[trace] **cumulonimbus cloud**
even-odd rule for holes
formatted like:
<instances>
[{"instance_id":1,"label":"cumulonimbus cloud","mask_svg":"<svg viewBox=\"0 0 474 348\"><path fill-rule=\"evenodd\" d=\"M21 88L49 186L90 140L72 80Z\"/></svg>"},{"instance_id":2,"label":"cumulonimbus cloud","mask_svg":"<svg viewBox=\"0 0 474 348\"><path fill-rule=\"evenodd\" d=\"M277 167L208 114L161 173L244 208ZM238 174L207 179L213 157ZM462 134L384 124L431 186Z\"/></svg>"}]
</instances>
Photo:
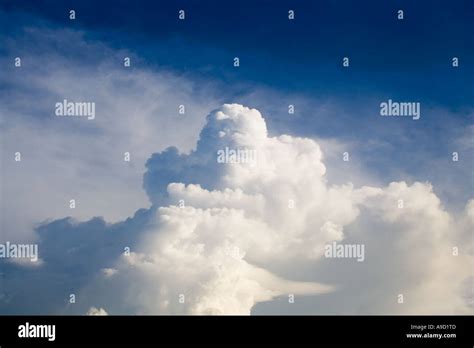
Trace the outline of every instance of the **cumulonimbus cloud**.
<instances>
[{"instance_id":1,"label":"cumulonimbus cloud","mask_svg":"<svg viewBox=\"0 0 474 348\"><path fill-rule=\"evenodd\" d=\"M118 262L115 276L123 284L129 279L128 291L135 292L134 307L139 313L249 314L256 303L289 294L317 294L331 292L336 296L341 285L350 286L345 280L348 267L343 264L327 266L335 272L340 271L342 277L331 284L297 281L278 275L278 267L284 262L287 266L331 261L324 259L324 246L334 241L343 242L347 238L366 245L367 258L360 281L371 285L377 276L382 290L384 282L394 289L386 289L385 297L375 289L365 289L365 293L378 295L373 308L393 312L471 312L472 308L462 292L463 283L471 276L472 254L459 240L469 241L467 230L473 226L466 219L472 215L472 201L468 205L463 225L456 222L444 209L429 183L415 183L395 182L383 188L369 187L355 189L352 185L328 186L322 151L314 140L286 135L269 137L263 116L257 110L234 104L226 104L208 116L196 149L186 156L171 148L152 156L147 164L148 170L144 178L144 185L157 211L136 249ZM217 159L219 151L225 150L251 150L256 152L256 161L230 161L221 164ZM404 293L410 306L397 307L397 296ZM455 247L459 249L459 255L452 255ZM372 312L367 307L361 312ZM390 278L385 282L383 274ZM361 303L353 303L359 309Z\"/></svg>"},{"instance_id":2,"label":"cumulonimbus cloud","mask_svg":"<svg viewBox=\"0 0 474 348\"><path fill-rule=\"evenodd\" d=\"M64 312L85 313L94 305L111 314L251 314L257 305L282 296L302 301L309 297L315 305L310 312L314 314L386 313L472 313L472 236L474 204L472 199L460 215L447 213L430 183L393 182L384 187L355 187L350 183L339 185L329 185L323 155L317 141L288 135L269 136L264 119L259 111L236 104L226 104L209 114L195 149L188 154L179 153L176 148L169 148L148 159L144 187L153 205L149 210L142 209L126 221L110 225L98 218L82 223L75 223L68 219L58 220L38 228L43 264L40 268L50 284L59 285L54 275L61 274L68 280L67 290L54 289L56 298L69 295L66 291L76 291L76 304L67 306ZM324 247L334 242L364 244L365 260L325 258ZM250 157L247 152L239 159L236 151L253 151ZM224 161L218 159L223 150L227 154Z\"/></svg>"}]
</instances>

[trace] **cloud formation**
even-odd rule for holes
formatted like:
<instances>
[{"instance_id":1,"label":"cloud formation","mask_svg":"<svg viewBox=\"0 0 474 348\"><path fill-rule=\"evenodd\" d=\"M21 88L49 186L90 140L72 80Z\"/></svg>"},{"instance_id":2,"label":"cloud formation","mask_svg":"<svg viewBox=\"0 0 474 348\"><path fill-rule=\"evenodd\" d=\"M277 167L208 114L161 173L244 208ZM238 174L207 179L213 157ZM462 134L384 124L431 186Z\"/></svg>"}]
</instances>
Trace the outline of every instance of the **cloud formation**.
<instances>
[{"instance_id":1,"label":"cloud formation","mask_svg":"<svg viewBox=\"0 0 474 348\"><path fill-rule=\"evenodd\" d=\"M0 240L29 241L35 237L34 228L38 223L69 216L82 220L90 219L98 214L110 222L117 222L133 214L138 208L150 205L146 195L141 189L143 166L151 153L173 145L187 152L194 146L208 110L216 105L207 83L168 71L150 69L139 64L140 59L131 52L113 49L100 42L87 40L83 31L48 29L36 26L29 26L19 31L15 39L0 34L0 41L7 54L0 56L0 64L5 67L5 73L0 74L0 83L8 88L8 93L0 94L2 109L0 155L2 159L1 194L0 206L2 225ZM55 104L64 100L94 102L96 106L96 116L93 120L64 118L55 116ZM17 56L22 57L22 65L19 69L12 65L10 59ZM123 66L123 56L131 57L132 65L129 69ZM76 209L69 209L69 199L76 199ZM186 114L178 114L180 104L186 105ZM14 162L14 155L21 152L21 162ZM130 162L124 161L124 152L130 153ZM0 21L9 17L0 11ZM126 201L120 198L127 195ZM206 97L199 97L202 92Z\"/></svg>"},{"instance_id":2,"label":"cloud formation","mask_svg":"<svg viewBox=\"0 0 474 348\"><path fill-rule=\"evenodd\" d=\"M112 314L128 313L149 314L163 313L214 314L250 314L259 304L279 298L296 297L297 302L312 301L311 313L472 313L472 237L474 200L469 201L464 212L455 217L446 211L429 183L392 182L386 187L355 187L351 184L329 185L322 151L315 140L287 135L269 136L265 121L259 111L236 104L226 104L208 115L195 149L186 155L171 147L155 154L148 160L144 181L144 187L153 205L149 210L141 209L123 223L107 224L100 217L80 224L68 218L41 225L38 230L43 265L34 269L13 270L9 281L12 288L24 287L26 279L40 277L48 281L37 297L53 304L48 310L65 313L101 313L91 308L98 304ZM352 259L329 259L324 257L324 246L334 242L364 244L366 254L362 263ZM248 149L256 152L256 161L218 163L218 151L225 149ZM24 311L46 311L41 302L24 304ZM77 303L64 305L64 300L71 292L76 294ZM22 298L13 296L4 305L20 306ZM279 310L297 314L298 305ZM400 293L405 298L403 303L396 302Z\"/></svg>"},{"instance_id":3,"label":"cloud formation","mask_svg":"<svg viewBox=\"0 0 474 348\"><path fill-rule=\"evenodd\" d=\"M430 122L413 125L389 123L373 117L372 105L379 105L379 96L350 100L312 95L310 99L289 90L279 91L225 81L205 79L149 67L134 53L118 50L92 39L89 33L68 29L49 29L0 12L0 17L20 27L14 38L0 37L6 52L0 59L7 72L0 77L8 92L0 95L2 110L1 139L2 163L1 240L38 242L41 262L32 267L1 260L0 312L12 314L75 313L161 313L301 313L309 314L420 313L473 313L473 249L474 201L472 197L472 126L467 128L456 110L425 108ZM97 117L89 122L54 118L54 104L64 98L97 102ZM365 245L364 262L351 259L328 259L323 256L324 246L333 242ZM218 151L255 150L255 162L218 163ZM229 103L210 113L205 121L203 116L225 99L259 107L260 111ZM12 66L10 57L22 56L21 70ZM341 161L341 153L351 149L351 163ZM11 154L22 151L22 163L13 163ZM450 158L451 151L459 151L461 161L454 163ZM132 67L122 67L123 56L132 57ZM67 203L72 197L78 200L77 209L70 210ZM131 152L132 163L123 162L123 151ZM288 104L296 104L295 115L288 115ZM186 115L177 114L179 104L186 105ZM76 304L69 303L70 293L76 294ZM301 136L271 135L266 126L275 134L288 133ZM404 294L404 304L397 303L399 294ZM296 295L294 303L287 301L290 294ZM468 119L473 109L467 109L464 116ZM142 180L144 162L148 168Z\"/></svg>"},{"instance_id":4,"label":"cloud formation","mask_svg":"<svg viewBox=\"0 0 474 348\"><path fill-rule=\"evenodd\" d=\"M104 316L109 314L102 308L91 307L87 313L87 315L100 316Z\"/></svg>"},{"instance_id":5,"label":"cloud formation","mask_svg":"<svg viewBox=\"0 0 474 348\"><path fill-rule=\"evenodd\" d=\"M269 137L264 120L259 111L236 104L227 104L209 114L195 150L188 154L180 154L174 147L153 155L148 162L143 184L153 203L153 208L147 211L141 227L135 229L133 219L129 220L131 237L135 244L114 263L109 262L83 290L83 298L93 299L114 313L131 311L135 313L250 314L256 304L282 296L317 295L310 298L316 302L326 300L317 313L473 313L472 296L468 287L472 271L472 234L474 201L470 201L459 219L447 213L429 183L394 182L385 187L368 187L354 188L352 184L328 186L322 151L314 140L286 135ZM365 244L365 262L324 258L324 245L332 242ZM251 148L257 152L257 161L253 163L217 163L218 150L225 148ZM404 303L397 303L400 293L404 299ZM113 243L118 251L120 243Z\"/></svg>"}]
</instances>

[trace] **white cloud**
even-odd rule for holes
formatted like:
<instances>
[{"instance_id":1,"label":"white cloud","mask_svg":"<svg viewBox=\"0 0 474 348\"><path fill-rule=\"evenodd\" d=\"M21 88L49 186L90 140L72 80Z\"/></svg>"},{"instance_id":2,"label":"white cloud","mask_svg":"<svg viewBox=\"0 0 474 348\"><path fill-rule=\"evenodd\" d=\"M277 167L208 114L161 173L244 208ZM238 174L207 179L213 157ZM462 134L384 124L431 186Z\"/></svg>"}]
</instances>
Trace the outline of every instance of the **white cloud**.
<instances>
[{"instance_id":1,"label":"white cloud","mask_svg":"<svg viewBox=\"0 0 474 348\"><path fill-rule=\"evenodd\" d=\"M355 190L351 184L335 186L327 184L321 150L315 140L286 136L268 137L263 117L258 111L232 103L214 111L208 117L196 149L187 156L175 153L154 155L149 161L146 185L149 192L156 188L151 178L160 177L159 189L167 182L167 193L162 193L153 203L161 205L138 245L130 256L122 256L115 275L126 290L120 296L131 299L134 294L132 307L139 313L221 313L225 314L250 313L255 304L288 294L318 294L330 292L331 301L337 301L339 290L350 291L359 281L362 292L353 298L345 312L414 313L471 313L472 309L461 292L463 283L472 274L472 256L467 249L461 248L459 256L452 256L453 240L473 225L458 226L444 209L429 183L415 183L410 186L403 182L394 182L386 187L363 187ZM323 246L333 241L362 243L366 245L366 261L354 271L354 262L338 263L323 258ZM257 150L258 160L254 167L247 164L216 164L217 150L226 147L250 147ZM315 282L310 273L299 274L299 281L293 281L290 270L298 274L297 266L311 263L316 268L323 266L321 273L332 272L332 280L325 285ZM405 294L405 305L399 305L396 298L399 293ZM174 163L174 174L168 171L167 163ZM208 184L206 189L199 185L201 179ZM399 199L403 199L403 208L398 207ZM184 303L179 302L179 295L184 295ZM380 289L371 288L378 281ZM185 180L174 183L174 177Z\"/></svg>"},{"instance_id":2,"label":"white cloud","mask_svg":"<svg viewBox=\"0 0 474 348\"><path fill-rule=\"evenodd\" d=\"M86 315L99 316L104 316L109 314L102 308L91 307L88 311Z\"/></svg>"},{"instance_id":3,"label":"white cloud","mask_svg":"<svg viewBox=\"0 0 474 348\"><path fill-rule=\"evenodd\" d=\"M272 302L276 312L335 313L472 313L472 274L474 203L470 200L462 213L454 214L444 207L429 182L381 184L356 161L329 167L326 149L335 150L330 154L333 165L348 146L338 139L330 141L284 135L270 136L265 121L257 110L230 103L210 113L194 149L206 112L219 103L205 84L164 72L159 73L134 66L132 71L116 66L125 53L87 42L81 33L67 32L63 35L32 30L29 34L39 46L38 52L54 52L54 46L80 45L82 51L101 55L94 63L71 66L69 58L41 53L22 68L28 79L12 79L12 72L2 78L18 85L11 94L2 94L2 181L2 238L31 239L34 224L70 215L84 220L100 214L115 225L98 218L83 223L66 219L38 225L42 266L31 269L8 268L8 287L23 291L1 296L3 308L11 304L10 313L56 312L72 288L77 294L77 303L64 311L103 313L90 304L101 303L111 313L249 313L280 295L297 294L296 304L283 308ZM96 101L96 120L92 121L59 122L53 115L54 103L64 98ZM324 259L323 246L331 241L365 244L365 261ZM217 151L226 148L249 148L257 152L256 164L221 164L216 161ZM303 109L313 115L312 105L299 98L296 118L303 121ZM358 182L370 182L371 186L357 187L351 176L357 166ZM123 151L131 151L132 164L124 169ZM78 207L72 212L66 205L72 196L78 197ZM340 119L327 116L321 120L332 122L332 129L339 129ZM467 136L459 139L461 151L472 147ZM15 151L22 151L22 164L9 161ZM142 184L143 165L151 152L158 151L146 162L147 170ZM186 104L187 115L177 115L179 104ZM149 199L154 207L140 211L125 221L137 208L149 206ZM124 246L131 247L131 256L121 256ZM404 293L405 304L397 304L397 294ZM277 110L274 94L267 103ZM455 178L465 179L469 176L460 170ZM453 256L453 247L459 247L459 256ZM351 151L351 160L362 154ZM330 111L325 105L317 114ZM445 172L436 170L445 181ZM401 198L405 207L396 206ZM472 195L472 186L464 190Z\"/></svg>"},{"instance_id":4,"label":"white cloud","mask_svg":"<svg viewBox=\"0 0 474 348\"><path fill-rule=\"evenodd\" d=\"M104 268L101 270L103 274L106 278L111 277L118 272L117 271L117 270L113 268Z\"/></svg>"}]
</instances>

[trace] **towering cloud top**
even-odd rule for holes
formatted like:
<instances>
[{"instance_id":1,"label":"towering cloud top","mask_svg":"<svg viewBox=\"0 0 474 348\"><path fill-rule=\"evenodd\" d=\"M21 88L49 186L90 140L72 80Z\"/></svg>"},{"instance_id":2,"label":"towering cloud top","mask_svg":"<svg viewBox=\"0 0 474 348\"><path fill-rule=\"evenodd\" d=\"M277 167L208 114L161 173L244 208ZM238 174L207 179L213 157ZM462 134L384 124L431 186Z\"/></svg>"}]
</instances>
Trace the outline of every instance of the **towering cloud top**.
<instances>
[{"instance_id":1,"label":"towering cloud top","mask_svg":"<svg viewBox=\"0 0 474 348\"><path fill-rule=\"evenodd\" d=\"M322 276L347 289L352 287L356 273L372 287L382 287L377 277L384 277L386 307L397 302L398 286L394 281L406 273L405 292L413 292L411 312L437 308L435 304L423 304L418 297L426 295L434 297L450 293L460 309L463 301L457 294L469 272L466 267L460 267L451 275L458 281L449 284L441 282L443 272L435 270L441 259L445 268L456 265L458 260L452 256L449 232L454 226L448 213L444 211L430 184L416 183L410 186L404 182L392 183L386 188L364 187L355 190L352 185L328 186L325 176L326 170L319 145L313 140L285 135L269 138L263 117L258 111L236 104L227 104L209 114L195 150L188 154L180 154L172 147L148 160L144 183L151 200L158 209L153 227L148 233L140 251L124 261L125 269L140 270L149 283L155 283L163 294L187 294L189 302L182 306L169 300L168 295L157 301L150 311L204 313L249 313L255 304L285 294L315 294L328 291L338 292L338 287L290 281L277 273L313 263ZM347 241L365 246L365 256L358 259L365 263L358 268L324 258L325 246ZM255 151L254 161L235 160L241 150ZM412 277L428 280L422 284L412 283ZM219 152L225 150L226 161L218 161ZM423 260L423 271L412 265ZM405 260L396 265L393 258Z\"/></svg>"},{"instance_id":2,"label":"towering cloud top","mask_svg":"<svg viewBox=\"0 0 474 348\"><path fill-rule=\"evenodd\" d=\"M321 151L317 143L310 139L297 138L285 135L277 137L268 137L265 121L258 110L248 108L238 104L225 104L219 109L215 110L208 115L206 124L200 134L196 149L188 155L179 154L176 148L171 147L159 154L154 154L147 163L148 171L145 175L144 185L153 203L158 204L163 200L168 183L177 182L199 184L203 187L210 189L219 188L240 188L250 192L258 192L262 183L266 186L285 184L292 185L291 190L304 186L307 181L321 181L326 170L323 164ZM218 156L222 153L226 154L224 161L220 161Z\"/></svg>"},{"instance_id":3,"label":"towering cloud top","mask_svg":"<svg viewBox=\"0 0 474 348\"><path fill-rule=\"evenodd\" d=\"M250 109L238 104L225 104L221 107L208 115L206 124L200 135L200 140L198 144L198 149L204 150L210 145L218 148L224 145L235 146L241 146L258 147L267 139L267 130L265 121L259 111L255 109Z\"/></svg>"}]
</instances>

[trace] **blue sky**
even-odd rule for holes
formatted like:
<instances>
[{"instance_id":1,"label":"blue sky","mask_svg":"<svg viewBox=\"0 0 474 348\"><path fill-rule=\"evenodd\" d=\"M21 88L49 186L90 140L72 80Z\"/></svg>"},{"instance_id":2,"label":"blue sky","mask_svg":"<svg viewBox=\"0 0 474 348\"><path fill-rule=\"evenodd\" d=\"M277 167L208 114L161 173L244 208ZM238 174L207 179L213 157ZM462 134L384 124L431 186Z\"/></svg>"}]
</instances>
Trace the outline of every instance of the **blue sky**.
<instances>
[{"instance_id":1,"label":"blue sky","mask_svg":"<svg viewBox=\"0 0 474 348\"><path fill-rule=\"evenodd\" d=\"M326 1L320 2L249 1L222 4L214 1L184 1L176 3L145 1L134 4L120 2L67 1L63 2L7 1L2 5L7 12L2 15L4 33L21 36L23 26L35 26L51 29L70 29L83 31L85 40L104 44L116 50L128 50L135 58L134 65L153 70L167 70L192 79L210 81L219 86L219 97L228 102L239 101L271 111L269 131L284 132L289 130L305 135L358 139L368 136L379 141L387 140L395 149L388 157L396 160L397 165L414 171L419 170L419 156L398 158L398 154L417 149L437 157L452 153L452 141L464 134L462 130L472 123L474 62L473 24L474 6L472 1L455 0L448 5L443 1L431 1L429 5L409 1L379 2ZM286 96L289 104L293 95L317 103L332 101L337 107L332 116L326 114L317 118L299 107L297 123L278 113L285 113L286 104L271 103L276 110L269 109L269 103L248 99L248 93L259 88L266 88ZM419 123L381 120L378 116L380 102L388 99L421 102L423 116ZM57 53L93 68L102 57L100 51L86 52L71 45L63 45ZM35 44L26 41L21 48L27 59L35 50ZM179 9L186 10L186 21L179 21L176 14ZM70 21L66 13L74 7L78 19ZM286 14L289 9L295 9L296 21L289 21ZM350 58L350 68L342 68L341 59L346 56ZM453 56L460 58L460 66L454 69L450 63ZM396 11L403 8L405 18L402 22L397 19ZM237 69L232 66L234 56L240 57L241 66ZM376 171L387 163L374 163ZM428 170L426 180L433 180ZM376 156L384 162L387 156ZM371 160L377 157L370 153Z\"/></svg>"},{"instance_id":2,"label":"blue sky","mask_svg":"<svg viewBox=\"0 0 474 348\"><path fill-rule=\"evenodd\" d=\"M3 24L15 27L43 20L48 27L64 27L85 30L89 40L99 40L117 48L129 49L142 58L144 64L169 68L185 73L200 74L234 84L242 81L266 84L284 91L296 91L310 95L340 95L346 98L355 98L369 94L383 94L401 98L414 97L426 103L436 103L455 110L473 105L473 93L468 76L473 76L474 43L472 39L474 6L471 1L454 0L447 6L445 1L433 1L427 6L422 2L402 1L382 2L324 1L320 2L248 1L221 3L214 1L183 1L176 3L145 1L132 4L126 1L105 2L83 1L64 1L59 4L54 1L5 1L3 8L26 15L21 23L13 16ZM229 63L235 55L241 57L242 65L238 71ZM351 69L342 69L340 61L345 55L351 58ZM450 64L452 56L460 57L460 67L453 70ZM296 21L288 21L286 12L290 9L296 10ZM71 8L76 9L77 19L71 22L66 15ZM180 22L176 16L178 9L185 9L187 18ZM404 9L405 19L398 22L395 12Z\"/></svg>"},{"instance_id":3,"label":"blue sky","mask_svg":"<svg viewBox=\"0 0 474 348\"><path fill-rule=\"evenodd\" d=\"M156 208L177 202L157 200L171 194L164 191L169 183L200 184L203 188L221 190L224 186L218 166L198 163L215 144L199 137L203 128L218 129L206 116L226 103L237 103L260 110L271 137L283 134L315 140L322 149L322 160L314 149L315 162L323 161L328 171L323 181L329 190L345 192L344 185L351 182L356 190L364 185L382 187L388 203L397 190L410 193L425 205L413 227L413 217L385 226L385 199L372 206L370 199L361 206L361 219L341 223L349 241L363 240L366 246L396 243L405 238L415 245L437 243L436 236L455 230L454 242L469 244L469 206L474 194L474 127L471 120L474 115L474 2L468 0L434 1L202 1L4 1L0 4L0 101L2 105L2 240L39 241L45 263L37 268L10 263L6 269L9 295L0 297L0 309L8 313L84 313L92 306L104 306L110 313L144 312L138 303L126 304L101 292L106 286L96 280L102 269L117 267L121 283L134 279L140 284L155 284L152 275L135 276L117 260L124 243L139 248L150 224L163 231ZM410 261L418 261L417 249L392 253L408 260L406 264L393 266L393 260L381 260L388 251L375 249L372 274L356 264L340 269L329 262L315 263L289 253L288 260L257 260L269 271L289 279L340 283L345 302L336 294L310 296L291 309L280 299L256 304L256 313L400 313L384 296L399 282L418 295L411 281L424 273L410 273ZM98 116L93 122L53 117L54 104L66 98L96 101ZM421 119L381 117L379 104L387 100L421 102ZM82 300L76 308L63 305L69 291L80 291L99 303ZM464 306L432 307L428 304L411 307L422 312L466 312ZM42 301L28 302L24 300L38 278L47 279L37 295ZM15 151L21 151L25 159L20 165L9 160ZM131 150L133 161L124 168L122 152ZM78 198L78 208L72 212L65 203L72 197ZM175 117L178 104L186 104L186 117ZM393 269L383 286L377 283L385 273L383 266ZM364 278L369 290L352 278L352 273ZM22 69L15 68L12 61L19 55L22 59ZM124 56L132 57L132 67L123 68ZM340 161L345 150L351 154L351 163ZM186 10L186 21L177 20L179 9ZM342 67L342 57L350 57L350 68ZM162 152L170 146L176 147L182 153ZM258 192L272 202L271 190ZM460 162L452 162L452 151L459 152ZM295 104L295 115L288 115L288 104ZM68 19L69 9L76 10L76 20ZM451 67L452 57L459 57L459 67ZM404 10L404 21L397 20L397 10ZM240 57L240 68L233 67L233 57ZM289 9L295 10L295 20L288 21ZM282 187L292 181L282 173ZM433 258L437 248L425 252ZM197 149L197 140L201 139L204 147ZM209 208L197 200L196 207ZM347 278L337 280L338 271ZM150 306L152 313L162 307ZM360 290L368 296L355 296ZM160 274L157 283L167 278ZM371 298L378 304L371 308Z\"/></svg>"}]
</instances>

